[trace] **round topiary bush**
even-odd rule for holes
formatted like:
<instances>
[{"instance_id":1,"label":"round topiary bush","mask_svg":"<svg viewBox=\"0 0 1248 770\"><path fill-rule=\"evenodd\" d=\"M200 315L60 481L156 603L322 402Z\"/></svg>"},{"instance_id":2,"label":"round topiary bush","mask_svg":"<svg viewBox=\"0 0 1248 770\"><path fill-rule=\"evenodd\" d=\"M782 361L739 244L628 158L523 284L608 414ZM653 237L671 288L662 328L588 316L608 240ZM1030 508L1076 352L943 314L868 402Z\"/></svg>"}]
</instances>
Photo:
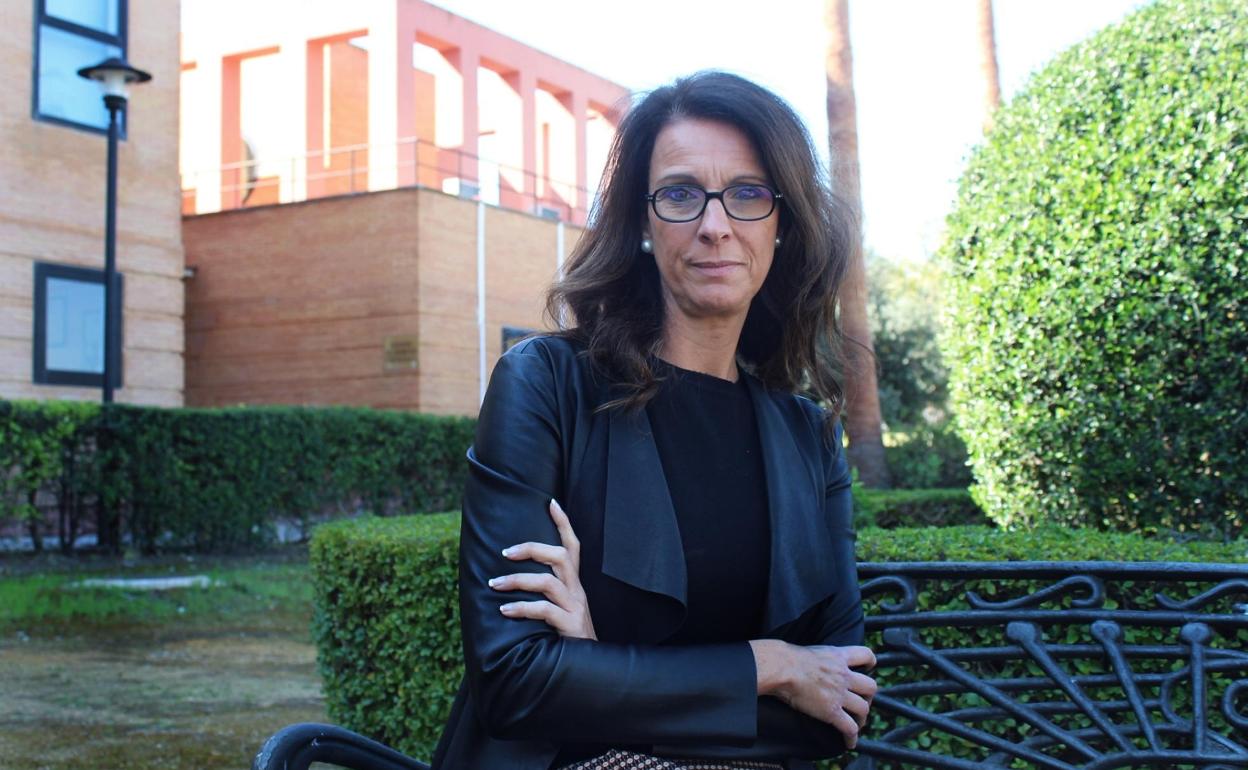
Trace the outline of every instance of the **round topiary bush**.
<instances>
[{"instance_id":1,"label":"round topiary bush","mask_svg":"<svg viewBox=\"0 0 1248 770\"><path fill-rule=\"evenodd\" d=\"M969 160L942 252L949 279L947 330L942 345L951 373L951 396L976 474L975 499L999 524L1028 526L1043 521L1121 529L1151 529L1225 536L1244 534L1248 494L1248 21L1248 0L1159 0L1056 58L997 114L995 127Z\"/></svg>"}]
</instances>

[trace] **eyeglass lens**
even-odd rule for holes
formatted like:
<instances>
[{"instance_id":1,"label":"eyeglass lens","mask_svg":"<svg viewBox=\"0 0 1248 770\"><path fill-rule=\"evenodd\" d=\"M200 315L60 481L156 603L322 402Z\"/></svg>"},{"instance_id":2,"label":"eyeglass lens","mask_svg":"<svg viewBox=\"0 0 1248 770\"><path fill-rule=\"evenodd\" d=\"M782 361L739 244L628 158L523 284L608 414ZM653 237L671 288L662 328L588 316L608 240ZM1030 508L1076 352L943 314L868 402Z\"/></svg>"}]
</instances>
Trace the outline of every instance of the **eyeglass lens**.
<instances>
[{"instance_id":1,"label":"eyeglass lens","mask_svg":"<svg viewBox=\"0 0 1248 770\"><path fill-rule=\"evenodd\" d=\"M765 218L774 210L775 196L771 189L763 185L743 184L725 187L719 194L711 193L710 197L719 197L728 215L740 220L753 220ZM675 185L660 188L654 192L654 208L659 217L675 222L690 221L699 217L707 204L708 194L706 190L694 185Z\"/></svg>"}]
</instances>

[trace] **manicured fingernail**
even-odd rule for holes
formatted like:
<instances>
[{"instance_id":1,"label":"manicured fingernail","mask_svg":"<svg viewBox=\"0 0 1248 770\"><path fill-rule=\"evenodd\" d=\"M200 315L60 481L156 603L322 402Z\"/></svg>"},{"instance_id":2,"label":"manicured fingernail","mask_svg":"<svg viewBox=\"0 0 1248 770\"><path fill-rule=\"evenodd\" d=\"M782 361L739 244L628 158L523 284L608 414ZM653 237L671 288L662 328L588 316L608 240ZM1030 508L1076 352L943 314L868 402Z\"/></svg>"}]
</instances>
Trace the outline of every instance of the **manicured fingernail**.
<instances>
[{"instance_id":1,"label":"manicured fingernail","mask_svg":"<svg viewBox=\"0 0 1248 770\"><path fill-rule=\"evenodd\" d=\"M495 587L503 582L503 579L500 577L496 577L488 580L488 585L491 587Z\"/></svg>"},{"instance_id":2,"label":"manicured fingernail","mask_svg":"<svg viewBox=\"0 0 1248 770\"><path fill-rule=\"evenodd\" d=\"M499 607L502 614L508 614L515 610L515 604L505 604Z\"/></svg>"},{"instance_id":3,"label":"manicured fingernail","mask_svg":"<svg viewBox=\"0 0 1248 770\"><path fill-rule=\"evenodd\" d=\"M505 548L501 551L502 555L506 557L510 556L514 551L514 546Z\"/></svg>"}]
</instances>

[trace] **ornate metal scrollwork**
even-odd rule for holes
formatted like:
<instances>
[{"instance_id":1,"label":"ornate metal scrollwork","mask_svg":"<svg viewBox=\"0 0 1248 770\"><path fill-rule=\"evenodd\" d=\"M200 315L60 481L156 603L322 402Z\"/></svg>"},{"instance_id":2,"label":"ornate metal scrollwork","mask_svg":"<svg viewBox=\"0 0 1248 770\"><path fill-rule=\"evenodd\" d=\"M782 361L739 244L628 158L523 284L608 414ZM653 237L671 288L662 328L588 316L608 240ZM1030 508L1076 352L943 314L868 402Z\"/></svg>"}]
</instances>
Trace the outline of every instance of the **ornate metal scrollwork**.
<instances>
[{"instance_id":1,"label":"ornate metal scrollwork","mask_svg":"<svg viewBox=\"0 0 1248 770\"><path fill-rule=\"evenodd\" d=\"M1168 609L1183 610L1203 609L1215 600L1224 596L1238 594L1248 596L1248 580L1228 580L1222 582L1197 596L1182 601L1174 599L1162 593L1158 593L1154 596L1158 604Z\"/></svg>"},{"instance_id":2,"label":"ornate metal scrollwork","mask_svg":"<svg viewBox=\"0 0 1248 770\"><path fill-rule=\"evenodd\" d=\"M979 770L1023 767L1050 770L1104 770L1152 767L1212 770L1248 767L1248 656L1239 635L1248 633L1248 616L1234 609L1228 598L1248 592L1248 565L1077 563L1026 563L1008 564L860 564L863 585L902 591L902 601L867 620L870 643L880 644L875 720L863 734L852 769L916 767ZM965 606L919 607L906 599L919 596L930 580L939 580L942 595L962 596ZM956 594L956 585L997 581L1001 593L1019 598L989 601L969 589Z\"/></svg>"},{"instance_id":3,"label":"ornate metal scrollwork","mask_svg":"<svg viewBox=\"0 0 1248 770\"><path fill-rule=\"evenodd\" d=\"M883 576L864 582L860 587L861 595L865 599L892 589L901 594L901 600L894 602L881 601L880 608L887 613L900 613L913 612L917 607L917 595L912 581L900 576Z\"/></svg>"},{"instance_id":4,"label":"ornate metal scrollwork","mask_svg":"<svg viewBox=\"0 0 1248 770\"><path fill-rule=\"evenodd\" d=\"M1083 589L1087 592L1086 596L1072 600L1072 606L1083 609L1101 606L1104 600L1104 588L1101 581L1093 577L1085 575L1076 575L1064 579L1053 585L1019 598L994 602L983 599L973 591L966 591L967 602L975 609L985 609L1008 610L1039 606L1041 604L1075 592L1079 589Z\"/></svg>"}]
</instances>

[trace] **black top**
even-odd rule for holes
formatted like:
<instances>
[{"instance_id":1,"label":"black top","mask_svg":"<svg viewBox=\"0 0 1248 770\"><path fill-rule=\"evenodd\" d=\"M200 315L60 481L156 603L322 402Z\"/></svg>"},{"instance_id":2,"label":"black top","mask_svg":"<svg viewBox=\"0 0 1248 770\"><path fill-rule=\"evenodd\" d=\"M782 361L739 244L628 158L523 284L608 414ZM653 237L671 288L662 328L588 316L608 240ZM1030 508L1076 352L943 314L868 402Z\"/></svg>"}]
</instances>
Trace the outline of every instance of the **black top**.
<instances>
[{"instance_id":1,"label":"black top","mask_svg":"<svg viewBox=\"0 0 1248 770\"><path fill-rule=\"evenodd\" d=\"M771 554L767 494L758 430L748 387L741 377L736 383L681 368L657 359L654 370L665 380L646 410L677 519L687 572L687 613L683 624L663 643L677 645L739 641L747 641L760 636ZM603 754L611 747L606 745L566 744L550 767L557 768ZM616 746L631 751L650 752L650 746Z\"/></svg>"},{"instance_id":2,"label":"black top","mask_svg":"<svg viewBox=\"0 0 1248 770\"><path fill-rule=\"evenodd\" d=\"M770 535L766 487L757 426L749 391L742 375L736 383L659 362L658 372L666 377L659 392L646 408L678 521L687 571L687 617L667 643L684 644L751 640L759 635L768 582Z\"/></svg>"}]
</instances>

